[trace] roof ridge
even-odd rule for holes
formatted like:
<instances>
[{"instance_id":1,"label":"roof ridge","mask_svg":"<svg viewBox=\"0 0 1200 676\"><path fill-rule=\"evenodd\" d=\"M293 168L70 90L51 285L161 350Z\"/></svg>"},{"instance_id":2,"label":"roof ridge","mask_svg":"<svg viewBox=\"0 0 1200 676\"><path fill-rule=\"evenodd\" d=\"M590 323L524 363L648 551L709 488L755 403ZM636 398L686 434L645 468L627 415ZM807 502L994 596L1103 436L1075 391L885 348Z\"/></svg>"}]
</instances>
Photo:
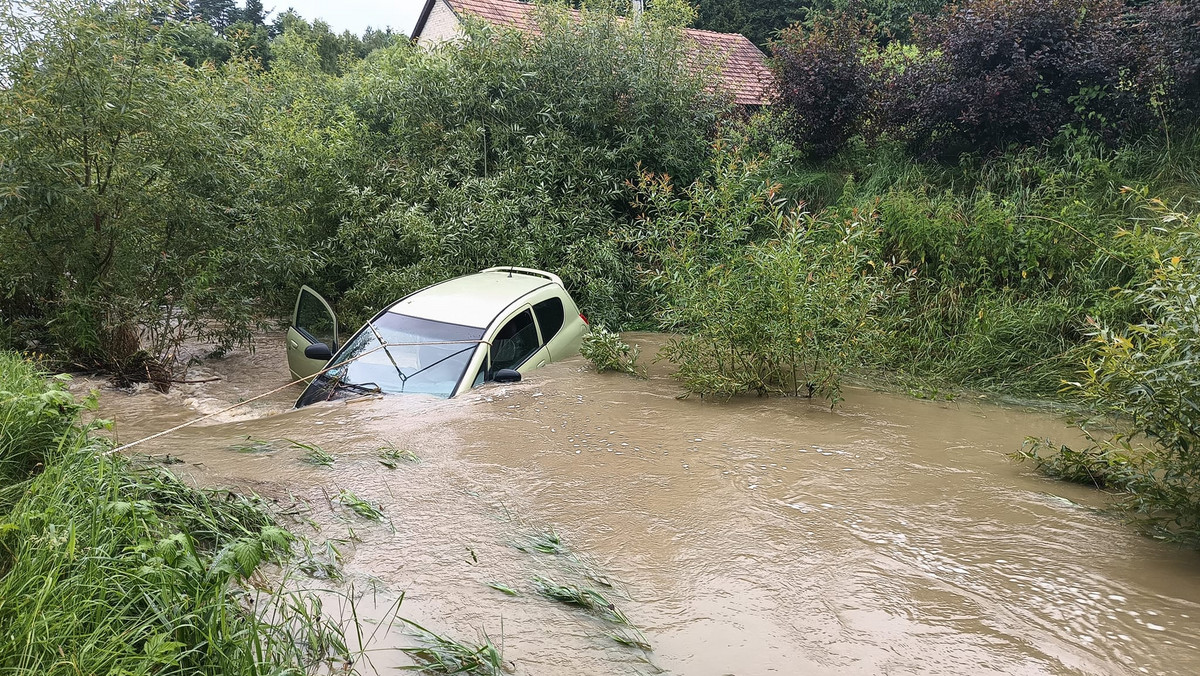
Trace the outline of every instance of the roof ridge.
<instances>
[{"instance_id":1,"label":"roof ridge","mask_svg":"<svg viewBox=\"0 0 1200 676\"><path fill-rule=\"evenodd\" d=\"M732 33L716 31L691 27L684 27L681 29L685 32L694 33L701 33L738 38L750 42L749 38L740 33Z\"/></svg>"}]
</instances>

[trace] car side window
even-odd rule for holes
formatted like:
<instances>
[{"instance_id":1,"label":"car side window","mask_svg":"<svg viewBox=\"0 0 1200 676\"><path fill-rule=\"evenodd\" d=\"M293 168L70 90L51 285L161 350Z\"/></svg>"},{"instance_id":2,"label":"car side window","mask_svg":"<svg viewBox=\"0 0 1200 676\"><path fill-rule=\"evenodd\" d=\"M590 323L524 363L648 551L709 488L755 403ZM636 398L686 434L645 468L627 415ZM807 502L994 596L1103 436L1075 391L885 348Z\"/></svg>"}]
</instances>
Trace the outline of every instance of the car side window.
<instances>
[{"instance_id":1,"label":"car side window","mask_svg":"<svg viewBox=\"0 0 1200 676\"><path fill-rule=\"evenodd\" d=\"M491 364L488 380L497 371L508 368L517 368L540 348L537 331L532 313L528 309L523 311L508 322L498 331L492 342L491 351Z\"/></svg>"},{"instance_id":2,"label":"car side window","mask_svg":"<svg viewBox=\"0 0 1200 676\"><path fill-rule=\"evenodd\" d=\"M296 328L315 340L324 343L332 349L336 349L334 337L334 329L333 320L325 306L317 296L303 289L299 297L296 316Z\"/></svg>"},{"instance_id":3,"label":"car side window","mask_svg":"<svg viewBox=\"0 0 1200 676\"><path fill-rule=\"evenodd\" d=\"M548 343L563 326L565 313L564 306L560 298L553 297L533 305L533 310L536 316L541 331L543 344Z\"/></svg>"}]
</instances>

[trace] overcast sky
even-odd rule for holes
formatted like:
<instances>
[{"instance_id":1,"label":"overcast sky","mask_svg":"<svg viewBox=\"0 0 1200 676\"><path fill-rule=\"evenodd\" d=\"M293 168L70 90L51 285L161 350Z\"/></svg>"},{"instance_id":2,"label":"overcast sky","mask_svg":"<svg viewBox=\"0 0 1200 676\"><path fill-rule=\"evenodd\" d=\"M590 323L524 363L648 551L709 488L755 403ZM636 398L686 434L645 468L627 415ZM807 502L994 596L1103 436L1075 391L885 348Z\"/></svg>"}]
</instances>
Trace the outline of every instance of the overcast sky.
<instances>
[{"instance_id":1,"label":"overcast sky","mask_svg":"<svg viewBox=\"0 0 1200 676\"><path fill-rule=\"evenodd\" d=\"M344 29L360 35L368 26L379 29L390 27L406 35L411 33L425 0L264 0L264 6L278 14L292 8L307 20L322 19L340 34Z\"/></svg>"}]
</instances>

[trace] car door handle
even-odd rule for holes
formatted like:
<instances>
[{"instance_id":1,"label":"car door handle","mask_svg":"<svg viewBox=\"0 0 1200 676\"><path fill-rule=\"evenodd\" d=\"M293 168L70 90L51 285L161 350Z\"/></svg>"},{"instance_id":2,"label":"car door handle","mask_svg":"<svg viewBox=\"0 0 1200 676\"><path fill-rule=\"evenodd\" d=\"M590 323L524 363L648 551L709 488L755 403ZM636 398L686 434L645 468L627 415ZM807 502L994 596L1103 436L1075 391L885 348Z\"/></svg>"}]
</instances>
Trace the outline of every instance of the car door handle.
<instances>
[{"instance_id":1,"label":"car door handle","mask_svg":"<svg viewBox=\"0 0 1200 676\"><path fill-rule=\"evenodd\" d=\"M544 367L546 363L546 360L541 360L538 364L538 368Z\"/></svg>"},{"instance_id":2,"label":"car door handle","mask_svg":"<svg viewBox=\"0 0 1200 676\"><path fill-rule=\"evenodd\" d=\"M293 349L299 348L298 347L298 343L294 340L289 340L289 346Z\"/></svg>"}]
</instances>

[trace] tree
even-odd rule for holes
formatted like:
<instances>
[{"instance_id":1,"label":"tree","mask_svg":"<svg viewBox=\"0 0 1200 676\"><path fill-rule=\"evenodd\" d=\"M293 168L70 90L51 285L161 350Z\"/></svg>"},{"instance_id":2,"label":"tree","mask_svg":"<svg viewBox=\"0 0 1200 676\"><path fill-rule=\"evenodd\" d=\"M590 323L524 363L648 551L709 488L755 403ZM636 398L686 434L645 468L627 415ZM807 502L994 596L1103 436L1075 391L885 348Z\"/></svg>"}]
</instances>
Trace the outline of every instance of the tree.
<instances>
[{"instance_id":1,"label":"tree","mask_svg":"<svg viewBox=\"0 0 1200 676\"><path fill-rule=\"evenodd\" d=\"M909 39L911 32L910 19L916 16L937 16L945 4L942 0L786 0L778 2L767 0L708 0L700 3L696 27L723 32L734 32L743 34L761 47L765 47L785 29L799 23L811 28L817 18L830 12L853 14L865 14L866 18L880 29L878 36L881 41Z\"/></svg>"},{"instance_id":2,"label":"tree","mask_svg":"<svg viewBox=\"0 0 1200 676\"><path fill-rule=\"evenodd\" d=\"M269 12L265 10L261 0L247 0L246 5L243 11L242 19L252 25L260 27L266 26L266 17Z\"/></svg>"},{"instance_id":3,"label":"tree","mask_svg":"<svg viewBox=\"0 0 1200 676\"><path fill-rule=\"evenodd\" d=\"M233 0L190 0L190 7L194 16L198 16L209 23L217 33L223 33L228 26L239 18L240 13Z\"/></svg>"},{"instance_id":4,"label":"tree","mask_svg":"<svg viewBox=\"0 0 1200 676\"><path fill-rule=\"evenodd\" d=\"M804 0L716 0L699 3L696 27L719 32L741 33L761 47L765 47L778 32L790 25L807 17L809 8L822 1Z\"/></svg>"},{"instance_id":5,"label":"tree","mask_svg":"<svg viewBox=\"0 0 1200 676\"><path fill-rule=\"evenodd\" d=\"M227 344L247 337L251 320L248 299L263 296L272 286L262 282L268 271L291 264L284 242L252 219L253 153L250 136L255 119L244 72L190 67L174 56L174 33L186 24L151 20L165 6L134 0L101 3L90 0L33 0L14 13L0 13L0 32L28 36L19 49L0 52L0 68L10 79L0 96L0 247L0 313L4 342L54 352L91 367L169 361L185 335L203 335Z\"/></svg>"},{"instance_id":6,"label":"tree","mask_svg":"<svg viewBox=\"0 0 1200 676\"><path fill-rule=\"evenodd\" d=\"M206 22L202 20L192 18L174 24L165 34L173 51L189 65L195 67L206 63L219 64L227 62L232 54L229 42Z\"/></svg>"}]
</instances>

